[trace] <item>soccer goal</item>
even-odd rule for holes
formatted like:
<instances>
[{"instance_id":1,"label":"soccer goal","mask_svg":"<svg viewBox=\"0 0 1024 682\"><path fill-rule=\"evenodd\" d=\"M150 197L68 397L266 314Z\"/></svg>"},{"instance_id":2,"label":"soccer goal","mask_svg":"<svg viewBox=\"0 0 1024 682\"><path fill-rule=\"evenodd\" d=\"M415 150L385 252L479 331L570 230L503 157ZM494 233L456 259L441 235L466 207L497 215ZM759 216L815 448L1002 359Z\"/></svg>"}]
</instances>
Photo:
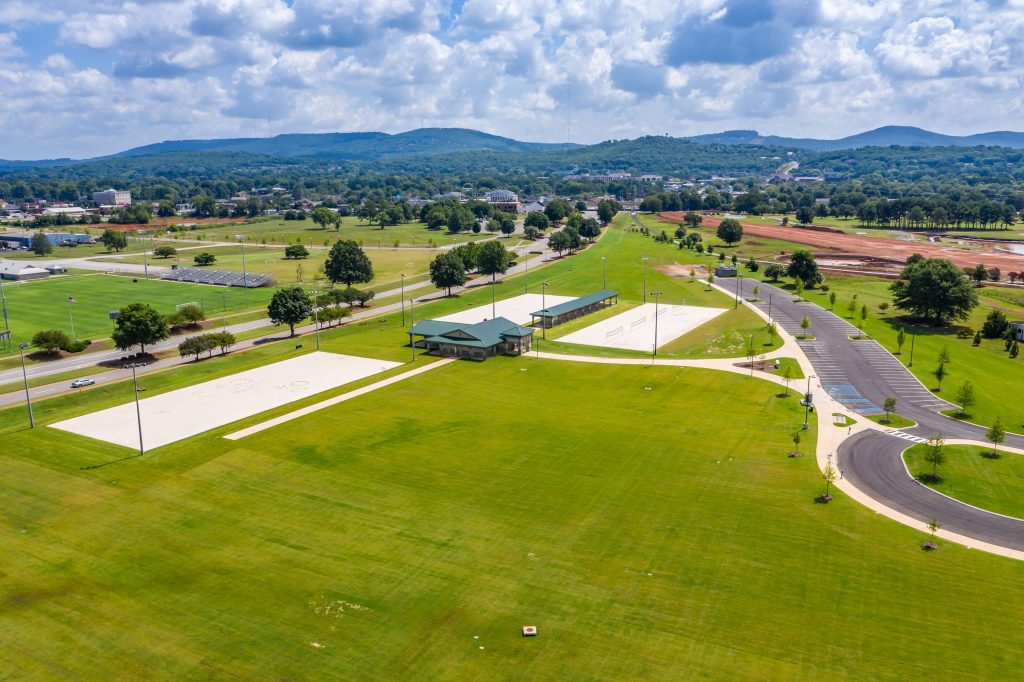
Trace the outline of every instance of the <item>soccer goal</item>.
<instances>
[{"instance_id":1,"label":"soccer goal","mask_svg":"<svg viewBox=\"0 0 1024 682\"><path fill-rule=\"evenodd\" d=\"M184 303L176 304L176 312L180 312L183 308L191 307L196 308L202 311L203 307L202 303L194 301Z\"/></svg>"}]
</instances>

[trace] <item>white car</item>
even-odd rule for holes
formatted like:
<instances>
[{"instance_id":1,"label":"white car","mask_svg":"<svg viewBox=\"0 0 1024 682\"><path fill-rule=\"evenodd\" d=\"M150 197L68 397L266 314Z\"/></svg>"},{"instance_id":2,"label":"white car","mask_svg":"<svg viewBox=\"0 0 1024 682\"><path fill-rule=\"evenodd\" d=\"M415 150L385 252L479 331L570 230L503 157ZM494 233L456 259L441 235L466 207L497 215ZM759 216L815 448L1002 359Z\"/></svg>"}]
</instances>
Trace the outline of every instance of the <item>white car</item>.
<instances>
[{"instance_id":1,"label":"white car","mask_svg":"<svg viewBox=\"0 0 1024 682\"><path fill-rule=\"evenodd\" d=\"M90 378L81 378L74 380L71 384L71 388L79 388L96 384L95 380Z\"/></svg>"}]
</instances>

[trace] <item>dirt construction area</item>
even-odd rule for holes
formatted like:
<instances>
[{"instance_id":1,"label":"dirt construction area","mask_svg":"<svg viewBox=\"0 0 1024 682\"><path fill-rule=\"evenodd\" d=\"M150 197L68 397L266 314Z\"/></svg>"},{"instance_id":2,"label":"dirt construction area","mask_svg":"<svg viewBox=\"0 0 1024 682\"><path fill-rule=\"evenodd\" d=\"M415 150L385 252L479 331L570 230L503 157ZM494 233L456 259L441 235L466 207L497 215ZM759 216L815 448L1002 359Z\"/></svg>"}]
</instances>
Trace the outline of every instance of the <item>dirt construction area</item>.
<instances>
[{"instance_id":1,"label":"dirt construction area","mask_svg":"<svg viewBox=\"0 0 1024 682\"><path fill-rule=\"evenodd\" d=\"M741 221L745 236L771 238L803 244L831 251L859 254L882 259L895 259L901 262L916 252L931 258L946 258L961 267L973 267L980 263L988 267L999 267L1004 273L1024 270L1024 255L1019 255L995 251L993 245L983 245L982 250L968 251L925 242L904 242L876 237L846 234L839 232L813 230L790 226L772 226L753 224ZM665 212L660 215L671 223L682 223L684 212ZM721 218L705 216L702 225L714 228L721 222Z\"/></svg>"}]
</instances>

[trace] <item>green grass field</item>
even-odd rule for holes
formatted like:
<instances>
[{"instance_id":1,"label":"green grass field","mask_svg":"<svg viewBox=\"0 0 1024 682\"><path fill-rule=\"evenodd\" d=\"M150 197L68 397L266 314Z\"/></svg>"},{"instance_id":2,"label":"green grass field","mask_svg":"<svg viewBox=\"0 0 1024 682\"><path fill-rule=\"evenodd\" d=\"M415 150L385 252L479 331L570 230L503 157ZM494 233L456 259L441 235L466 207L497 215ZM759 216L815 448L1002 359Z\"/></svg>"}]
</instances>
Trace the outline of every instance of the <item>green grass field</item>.
<instances>
[{"instance_id":1,"label":"green grass field","mask_svg":"<svg viewBox=\"0 0 1024 682\"><path fill-rule=\"evenodd\" d=\"M465 232L453 235L445 230L429 230L424 223L410 223L387 227L382 230L376 225L370 225L355 217L344 217L339 231L332 228L325 230L311 220L302 221L260 220L250 223L210 227L204 226L198 230L182 233L182 239L199 237L205 240L221 240L230 239L239 234L245 235L249 241L282 244L300 242L308 245L311 239L316 244L332 243L339 238L357 240L367 248L375 248L379 244L385 248L394 245L395 239L403 246L440 246L454 243L472 241L493 236L485 232L478 234Z\"/></svg>"},{"instance_id":2,"label":"green grass field","mask_svg":"<svg viewBox=\"0 0 1024 682\"><path fill-rule=\"evenodd\" d=\"M96 470L78 468L123 455L125 450L45 429L8 433L3 484L5 570L0 635L8 643L0 670L5 677L343 677L349 679L508 679L510 671L543 678L774 679L827 675L838 679L908 679L938 669L950 677L991 677L1023 663L1017 622L1024 600L1021 564L948 545L932 555L919 551L920 535L838 496L828 507L812 503L822 486L813 458L787 459L790 433L803 418L796 402L776 399L777 387L744 377L684 369L579 365L524 358L458 363L242 441L221 440L224 429ZM469 412L444 409L485 387L489 395ZM523 640L519 628L539 625L541 637ZM730 411L708 409L708 391Z\"/></svg>"},{"instance_id":3,"label":"green grass field","mask_svg":"<svg viewBox=\"0 0 1024 682\"><path fill-rule=\"evenodd\" d=\"M61 329L70 334L71 318L73 314L76 335L84 340L109 337L112 326L108 313L134 301L149 303L162 313L173 313L177 304L199 302L211 318L220 313L226 303L228 311L244 309L247 298L249 308L265 307L273 293L273 289L252 289L247 292L235 287L215 287L202 285L141 279L90 273L78 275L69 275L18 283L4 283L13 341L29 340L35 332L44 329ZM78 302L69 306L67 300L70 295Z\"/></svg>"},{"instance_id":4,"label":"green grass field","mask_svg":"<svg viewBox=\"0 0 1024 682\"><path fill-rule=\"evenodd\" d=\"M937 483L928 482L929 487L966 503L991 511L1024 519L1024 455L1003 452L1000 458L985 457L992 451L991 447L948 445L943 448L948 460L936 469L943 480ZM931 473L933 467L924 460L926 446L919 443L903 454L910 473L916 477Z\"/></svg>"},{"instance_id":5,"label":"green grass field","mask_svg":"<svg viewBox=\"0 0 1024 682\"><path fill-rule=\"evenodd\" d=\"M903 680L928 675L957 679L998 677L1024 664L1019 615L1024 606L1024 564L944 543L936 553L920 551L923 534L879 516L839 494L829 506L813 503L824 486L813 457L787 458L804 412L779 386L740 375L682 368L577 364L524 357L454 363L234 443L220 435L410 368L400 368L150 452L142 459L124 459L128 450L46 428L45 424L131 400L131 385L121 382L38 402L38 429L26 429L24 406L0 411L4 566L0 592L0 678L72 677L434 679L804 679ZM650 240L616 229L591 248L530 275L554 293L586 293L600 287L604 254L610 283L628 302L640 300L643 278L636 255L649 252L648 286L681 295L691 285L652 266L671 263L675 250L649 250ZM312 351L308 338L266 345L143 377L147 396ZM393 314L321 333L324 350L402 361L411 359L399 314ZM490 301L488 286L416 308L418 320ZM522 293L521 275L497 287L502 298ZM538 639L521 638L522 625L539 625ZM813 452L813 428L799 446Z\"/></svg>"},{"instance_id":6,"label":"green grass field","mask_svg":"<svg viewBox=\"0 0 1024 682\"><path fill-rule=\"evenodd\" d=\"M329 254L326 249L317 248L310 251L310 257L298 260L286 259L282 248L265 248L249 246L245 250L245 265L248 272L271 275L277 283L282 285L299 283L309 285ZM400 250L386 247L380 250L375 247L364 249L374 265L375 279L365 286L376 287L397 284L403 271L407 276L407 282L425 278L430 261L439 253L434 251L413 249ZM197 249L191 248L179 252L176 258L150 260L149 262L166 266L177 262L183 267L192 267L194 257L202 253L212 253L217 259L211 268L242 272L242 246L212 246ZM102 258L103 262L143 264L142 254L119 258ZM301 265L301 281L299 269Z\"/></svg>"}]
</instances>

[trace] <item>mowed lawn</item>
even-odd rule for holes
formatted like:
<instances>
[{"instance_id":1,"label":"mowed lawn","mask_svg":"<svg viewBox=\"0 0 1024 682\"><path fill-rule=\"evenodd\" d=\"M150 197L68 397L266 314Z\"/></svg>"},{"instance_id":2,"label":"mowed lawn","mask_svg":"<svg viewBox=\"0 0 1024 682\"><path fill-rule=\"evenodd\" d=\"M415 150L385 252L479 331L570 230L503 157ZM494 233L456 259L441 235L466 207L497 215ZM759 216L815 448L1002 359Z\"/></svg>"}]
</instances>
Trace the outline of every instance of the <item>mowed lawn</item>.
<instances>
[{"instance_id":1,"label":"mowed lawn","mask_svg":"<svg viewBox=\"0 0 1024 682\"><path fill-rule=\"evenodd\" d=\"M77 338L95 339L108 337L112 329L109 313L127 304L139 302L148 303L164 314L173 313L178 304L198 302L211 316L221 312L225 303L229 311L244 309L247 297L249 308L265 307L273 293L272 289L251 289L247 293L238 287L219 287L99 274L80 274L17 283L5 282L4 287L13 339L17 342L30 340L34 332L45 329L61 329L70 335L72 313ZM68 305L68 297L74 298L76 303Z\"/></svg>"},{"instance_id":2,"label":"mowed lawn","mask_svg":"<svg viewBox=\"0 0 1024 682\"><path fill-rule=\"evenodd\" d=\"M823 485L812 457L789 459L790 435L804 417L795 400L776 398L777 387L744 377L691 369L610 366L503 357L480 364L459 362L235 443L218 438L232 426L102 468L80 469L128 452L44 428L7 433L0 493L5 580L0 585L0 676L94 678L569 679L836 679L995 678L1024 664L1019 615L1024 607L1024 564L946 544L933 554L920 552L921 534L872 513L841 495L828 507L812 503ZM521 638L523 625L539 626L539 638Z\"/></svg>"},{"instance_id":3,"label":"mowed lawn","mask_svg":"<svg viewBox=\"0 0 1024 682\"><path fill-rule=\"evenodd\" d=\"M966 503L991 511L1024 519L1024 455L1002 452L999 458L986 457L992 452L992 447L965 446L959 445L944 447L947 461L936 469L943 480L937 483L928 482L929 487ZM927 447L921 443L904 452L904 458L911 474L916 477L932 473L932 465L923 460Z\"/></svg>"},{"instance_id":4,"label":"mowed lawn","mask_svg":"<svg viewBox=\"0 0 1024 682\"><path fill-rule=\"evenodd\" d=\"M316 274L326 260L328 253L327 249L315 248L310 250L310 257L302 259L285 259L283 248L251 246L245 249L245 264L247 272L271 275L278 284L296 284L311 285ZM382 250L375 247L364 249L374 266L374 279L368 284L360 287L397 284L403 271L409 279L427 273L430 260L440 252L424 249L396 249L385 246ZM182 267L194 267L194 258L203 253L211 253L217 258L211 268L242 272L242 246L212 246L202 248L190 248L179 251L176 258L148 260L152 263L167 266L177 262ZM142 264L144 259L141 254L120 258L103 258L102 261Z\"/></svg>"},{"instance_id":5,"label":"mowed lawn","mask_svg":"<svg viewBox=\"0 0 1024 682\"><path fill-rule=\"evenodd\" d=\"M340 229L324 229L312 221L260 220L252 223L220 226L182 233L184 239L201 235L203 239L213 239L218 240L231 239L240 234L245 236L250 241L272 243L290 243L301 242L308 245L311 239L317 244L328 243L340 238L361 242L366 248L377 247L378 243L383 247L393 246L397 239L402 246L438 246L481 239L492 235L485 232L480 233L464 232L454 235L445 230L429 230L425 223L416 222L386 227L382 230L377 224L371 225L356 217L343 217Z\"/></svg>"}]
</instances>

